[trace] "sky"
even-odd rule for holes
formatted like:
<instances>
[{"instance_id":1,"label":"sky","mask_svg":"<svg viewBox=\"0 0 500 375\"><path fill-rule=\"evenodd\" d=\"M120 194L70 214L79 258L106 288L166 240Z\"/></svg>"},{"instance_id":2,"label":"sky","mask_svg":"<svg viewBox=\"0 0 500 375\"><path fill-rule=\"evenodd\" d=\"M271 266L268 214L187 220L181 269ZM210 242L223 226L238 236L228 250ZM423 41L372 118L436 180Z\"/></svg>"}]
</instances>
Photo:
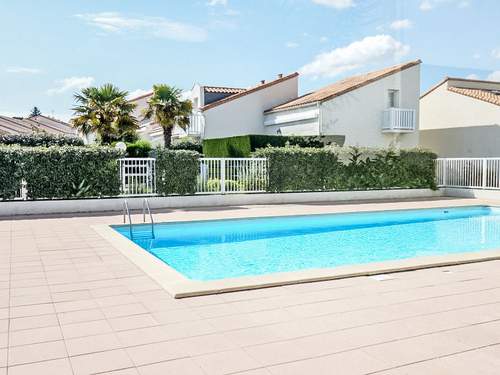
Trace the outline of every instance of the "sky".
<instances>
[{"instance_id":1,"label":"sky","mask_svg":"<svg viewBox=\"0 0 500 375\"><path fill-rule=\"evenodd\" d=\"M113 83L133 96L148 91L155 83L164 83L188 90L196 83L224 86L249 87L263 79L271 80L279 73L300 72L300 93L308 92L348 76L415 59L422 59L421 91L425 90L448 75L500 81L500 33L495 31L500 15L500 1L492 0L141 0L0 0L0 114L26 116L33 106L38 106L44 114L67 120L71 117L74 93L85 87Z\"/></svg>"}]
</instances>

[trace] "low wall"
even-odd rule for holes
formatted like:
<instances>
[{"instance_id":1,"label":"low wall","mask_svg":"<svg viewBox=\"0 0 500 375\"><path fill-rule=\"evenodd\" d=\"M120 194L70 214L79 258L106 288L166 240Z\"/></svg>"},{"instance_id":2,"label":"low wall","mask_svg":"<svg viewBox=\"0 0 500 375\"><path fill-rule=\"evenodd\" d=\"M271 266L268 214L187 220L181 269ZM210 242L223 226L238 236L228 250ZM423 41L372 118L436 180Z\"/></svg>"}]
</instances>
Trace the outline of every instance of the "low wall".
<instances>
[{"instance_id":1,"label":"low wall","mask_svg":"<svg viewBox=\"0 0 500 375\"><path fill-rule=\"evenodd\" d=\"M475 189L455 188L441 188L440 190L444 196L466 198L488 199L495 200L500 200L500 190Z\"/></svg>"},{"instance_id":2,"label":"low wall","mask_svg":"<svg viewBox=\"0 0 500 375\"><path fill-rule=\"evenodd\" d=\"M442 192L428 189L400 189L394 190L347 191L337 192L276 193L209 195L175 196L165 197L148 197L151 209L202 207L220 206L297 203L316 202L328 202L358 200L399 199L424 198L442 196ZM123 200L127 199L130 209L141 209L144 198L138 197L136 198L117 198L95 199L63 200L18 201L0 202L0 217L4 216L67 213L84 213L114 211L123 211Z\"/></svg>"}]
</instances>

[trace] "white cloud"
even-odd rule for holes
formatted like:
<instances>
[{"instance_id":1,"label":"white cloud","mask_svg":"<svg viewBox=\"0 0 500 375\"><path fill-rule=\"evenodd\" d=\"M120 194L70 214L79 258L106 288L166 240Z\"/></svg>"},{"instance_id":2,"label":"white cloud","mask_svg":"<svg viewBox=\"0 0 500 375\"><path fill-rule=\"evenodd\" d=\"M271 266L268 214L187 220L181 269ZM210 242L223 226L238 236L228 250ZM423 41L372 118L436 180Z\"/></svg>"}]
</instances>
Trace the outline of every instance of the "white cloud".
<instances>
[{"instance_id":1,"label":"white cloud","mask_svg":"<svg viewBox=\"0 0 500 375\"><path fill-rule=\"evenodd\" d=\"M469 6L470 2L467 0L422 0L420 4L420 10L424 11L428 11L433 9L438 6L444 4L450 4L455 5L459 8L464 8Z\"/></svg>"},{"instance_id":2,"label":"white cloud","mask_svg":"<svg viewBox=\"0 0 500 375\"><path fill-rule=\"evenodd\" d=\"M492 56L496 59L500 59L500 48L496 48L498 49L493 49L491 53Z\"/></svg>"},{"instance_id":3,"label":"white cloud","mask_svg":"<svg viewBox=\"0 0 500 375\"><path fill-rule=\"evenodd\" d=\"M496 71L495 71L488 75L487 80L493 81L497 81L500 82L500 70Z\"/></svg>"},{"instance_id":4,"label":"white cloud","mask_svg":"<svg viewBox=\"0 0 500 375\"><path fill-rule=\"evenodd\" d=\"M395 30L408 29L412 27L413 25L412 21L411 21L408 19L399 19L401 20L396 20L391 23L390 25L391 29Z\"/></svg>"},{"instance_id":5,"label":"white cloud","mask_svg":"<svg viewBox=\"0 0 500 375\"><path fill-rule=\"evenodd\" d=\"M313 1L313 3L337 9L344 9L352 7L355 5L353 0L311 0Z\"/></svg>"},{"instance_id":6,"label":"white cloud","mask_svg":"<svg viewBox=\"0 0 500 375\"><path fill-rule=\"evenodd\" d=\"M190 42L201 42L207 39L207 32L203 28L185 23L168 20L162 17L127 17L119 13L107 12L99 13L78 14L77 17L83 20L88 24L110 33L114 33L135 32L154 37Z\"/></svg>"},{"instance_id":7,"label":"white cloud","mask_svg":"<svg viewBox=\"0 0 500 375\"><path fill-rule=\"evenodd\" d=\"M95 80L93 77L70 77L57 81L57 87L47 90L47 94L50 95L62 94L70 90L79 90L83 88L91 86Z\"/></svg>"},{"instance_id":8,"label":"white cloud","mask_svg":"<svg viewBox=\"0 0 500 375\"><path fill-rule=\"evenodd\" d=\"M377 63L396 59L407 54L411 50L409 46L403 44L389 35L368 36L363 39L352 43L344 47L337 48L331 51L317 55L312 62L303 66L300 70L301 74L315 76L332 77L348 71L358 69L370 63Z\"/></svg>"},{"instance_id":9,"label":"white cloud","mask_svg":"<svg viewBox=\"0 0 500 375\"><path fill-rule=\"evenodd\" d=\"M295 48L299 47L299 43L288 41L290 42L288 42L284 45L288 48Z\"/></svg>"},{"instance_id":10,"label":"white cloud","mask_svg":"<svg viewBox=\"0 0 500 375\"><path fill-rule=\"evenodd\" d=\"M130 100L138 97L147 94L151 93L151 90L137 89L132 91L127 95L127 99Z\"/></svg>"},{"instance_id":11,"label":"white cloud","mask_svg":"<svg viewBox=\"0 0 500 375\"><path fill-rule=\"evenodd\" d=\"M466 79L476 80L478 80L481 78L476 74L473 73L468 75L467 74Z\"/></svg>"},{"instance_id":12,"label":"white cloud","mask_svg":"<svg viewBox=\"0 0 500 375\"><path fill-rule=\"evenodd\" d=\"M15 67L8 67L6 70L7 73L24 74L37 74L41 73L41 70L37 68L33 68L17 66L13 66Z\"/></svg>"},{"instance_id":13,"label":"white cloud","mask_svg":"<svg viewBox=\"0 0 500 375\"><path fill-rule=\"evenodd\" d=\"M209 0L207 3L208 6L215 6L219 5L226 6L228 2L228 0Z\"/></svg>"}]
</instances>

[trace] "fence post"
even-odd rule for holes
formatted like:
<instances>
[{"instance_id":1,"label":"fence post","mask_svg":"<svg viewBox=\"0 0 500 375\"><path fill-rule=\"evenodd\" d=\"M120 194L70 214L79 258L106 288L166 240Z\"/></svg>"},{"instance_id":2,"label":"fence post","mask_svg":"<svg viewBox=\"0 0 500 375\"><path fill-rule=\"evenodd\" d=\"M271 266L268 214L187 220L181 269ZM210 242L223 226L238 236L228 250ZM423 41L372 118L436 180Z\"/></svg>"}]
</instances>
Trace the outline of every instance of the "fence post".
<instances>
[{"instance_id":1,"label":"fence post","mask_svg":"<svg viewBox=\"0 0 500 375\"><path fill-rule=\"evenodd\" d=\"M487 182L487 159L485 158L483 158L482 163L482 187L483 189L486 188Z\"/></svg>"},{"instance_id":2,"label":"fence post","mask_svg":"<svg viewBox=\"0 0 500 375\"><path fill-rule=\"evenodd\" d=\"M225 188L225 173L226 175L225 167L226 165L225 160L226 159L222 158L220 160L220 167L221 173L220 171L221 176L220 185L222 194L225 194L226 189Z\"/></svg>"},{"instance_id":3,"label":"fence post","mask_svg":"<svg viewBox=\"0 0 500 375\"><path fill-rule=\"evenodd\" d=\"M448 160L446 159L444 159L442 160L443 164L443 186L446 187L447 185L447 171L448 167L447 162Z\"/></svg>"}]
</instances>

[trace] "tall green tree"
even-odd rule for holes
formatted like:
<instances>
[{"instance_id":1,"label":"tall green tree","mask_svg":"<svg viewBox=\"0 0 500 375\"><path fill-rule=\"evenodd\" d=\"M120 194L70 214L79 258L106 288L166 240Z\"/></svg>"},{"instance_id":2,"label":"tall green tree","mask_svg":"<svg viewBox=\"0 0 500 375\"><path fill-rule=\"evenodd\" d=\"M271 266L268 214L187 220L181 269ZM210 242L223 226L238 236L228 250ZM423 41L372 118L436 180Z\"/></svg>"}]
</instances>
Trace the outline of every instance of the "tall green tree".
<instances>
[{"instance_id":1,"label":"tall green tree","mask_svg":"<svg viewBox=\"0 0 500 375\"><path fill-rule=\"evenodd\" d=\"M144 119L152 120L161 126L163 130L164 142L164 146L168 149L171 145L171 141L173 128L177 125L185 130L189 125L189 117L192 111L192 104L190 100L182 100L181 93L183 92L179 89L165 84L153 85L153 94L148 101L148 107L143 110Z\"/></svg>"},{"instance_id":2,"label":"tall green tree","mask_svg":"<svg viewBox=\"0 0 500 375\"><path fill-rule=\"evenodd\" d=\"M137 138L136 134L139 124L137 120L133 115L136 104L129 102L127 99L128 92L119 90L117 87L111 84L105 84L100 87L90 87L82 89L80 93L76 93L74 97L77 104L73 109L75 117L71 118L71 124L82 133L86 135L92 133L96 133L101 143L106 145L118 140L131 141Z\"/></svg>"},{"instance_id":3,"label":"tall green tree","mask_svg":"<svg viewBox=\"0 0 500 375\"><path fill-rule=\"evenodd\" d=\"M30 113L29 117L34 117L42 115L42 113L38 107L36 106L34 106Z\"/></svg>"}]
</instances>

